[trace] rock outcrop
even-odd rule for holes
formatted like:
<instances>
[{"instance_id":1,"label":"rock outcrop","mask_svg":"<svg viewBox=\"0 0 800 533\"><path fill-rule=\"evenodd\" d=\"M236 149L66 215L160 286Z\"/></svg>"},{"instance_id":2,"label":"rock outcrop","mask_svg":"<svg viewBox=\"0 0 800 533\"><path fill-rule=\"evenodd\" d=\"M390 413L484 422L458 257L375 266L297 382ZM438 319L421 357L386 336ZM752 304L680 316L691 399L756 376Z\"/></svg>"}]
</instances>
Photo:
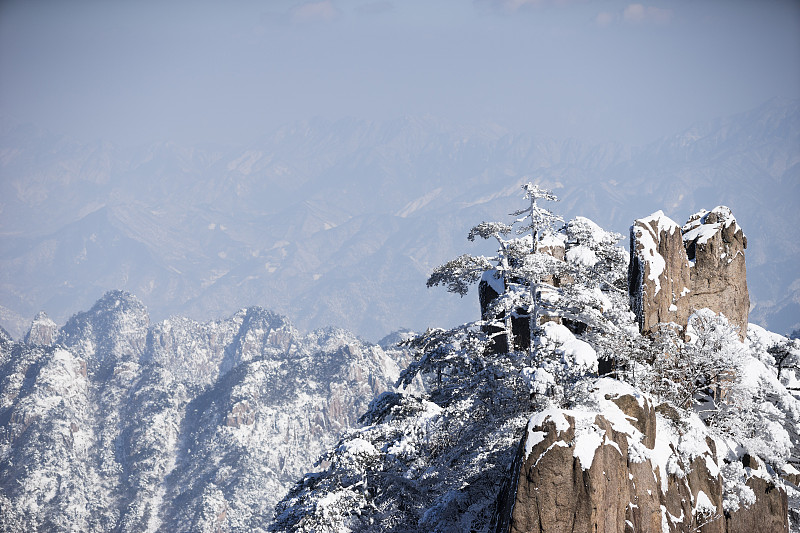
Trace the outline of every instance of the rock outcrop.
<instances>
[{"instance_id":1,"label":"rock outcrop","mask_svg":"<svg viewBox=\"0 0 800 533\"><path fill-rule=\"evenodd\" d=\"M690 296L690 307L694 309L707 308L725 315L731 324L739 326L740 335L744 337L747 328L750 303L746 277L745 250L747 246L747 240L742 230L738 225L729 208L725 207L717 207L710 212L702 211L692 216L682 229L684 244L690 264L691 291Z\"/></svg>"},{"instance_id":2,"label":"rock outcrop","mask_svg":"<svg viewBox=\"0 0 800 533\"><path fill-rule=\"evenodd\" d=\"M58 334L58 327L56 323L48 317L44 311L40 311L34 318L29 329L24 339L25 344L31 345L52 346L56 339Z\"/></svg>"},{"instance_id":3,"label":"rock outcrop","mask_svg":"<svg viewBox=\"0 0 800 533\"><path fill-rule=\"evenodd\" d=\"M489 270L484 273L478 287L479 300L481 312L481 316L483 320L490 320L495 319L499 321L505 318L505 313L495 314L491 308L492 302L502 294L505 290L505 285L504 281L500 276L498 270ZM483 330L492 340L492 347L491 349L493 353L503 353L508 351L508 340L502 327L493 325L484 325Z\"/></svg>"},{"instance_id":4,"label":"rock outcrop","mask_svg":"<svg viewBox=\"0 0 800 533\"><path fill-rule=\"evenodd\" d=\"M718 206L710 212L702 211L691 216L686 225L680 227L660 211L633 223L630 234L629 295L642 332L652 331L659 323L673 322L685 327L690 316L697 309L708 308L725 316L731 324L739 328L740 337L744 337L748 321L749 305L744 251L747 245L747 240L728 207Z\"/></svg>"},{"instance_id":5,"label":"rock outcrop","mask_svg":"<svg viewBox=\"0 0 800 533\"><path fill-rule=\"evenodd\" d=\"M698 418L679 426L659 414L648 399L629 386L607 379L597 381L596 411L548 409L533 416L521 441L508 484L501 493L497 508L496 533L566 532L649 533L701 531L705 533L729 533L749 530L788 532L786 492L771 482L764 469L743 467L746 483L755 493L755 502L729 511L724 510L721 468L727 461L736 460L724 443L710 438Z\"/></svg>"},{"instance_id":6,"label":"rock outcrop","mask_svg":"<svg viewBox=\"0 0 800 533\"><path fill-rule=\"evenodd\" d=\"M479 284L479 297L482 319L487 321L494 320L500 324L506 321L506 315L504 311L496 312L492 307L494 302L506 289L504 280L496 269L485 271ZM528 349L530 341L530 326L526 310L518 307L515 314L510 320L514 349L520 351L524 351ZM505 328L499 325L485 325L482 330L492 338L492 353L504 353L509 351L508 344L508 338L504 332Z\"/></svg>"},{"instance_id":7,"label":"rock outcrop","mask_svg":"<svg viewBox=\"0 0 800 533\"><path fill-rule=\"evenodd\" d=\"M15 342L0 328L0 531L263 531L271 522L273 506L343 430L353 426L375 395L392 388L400 373L394 356L410 357L406 351L370 345L344 331L331 328L301 335L284 317L257 307L244 309L227 319L204 323L175 317L151 326L145 306L129 293L112 290L87 311L74 315L58 333L53 346L36 326L25 342Z\"/></svg>"},{"instance_id":8,"label":"rock outcrop","mask_svg":"<svg viewBox=\"0 0 800 533\"><path fill-rule=\"evenodd\" d=\"M638 319L641 331L648 331L658 323L673 322L686 325L689 315L689 300L685 297L691 292L690 265L683 244L681 229L676 223L664 215L661 210L647 217L635 221L630 231L631 255L629 266L629 293L631 300L631 307Z\"/></svg>"}]
</instances>

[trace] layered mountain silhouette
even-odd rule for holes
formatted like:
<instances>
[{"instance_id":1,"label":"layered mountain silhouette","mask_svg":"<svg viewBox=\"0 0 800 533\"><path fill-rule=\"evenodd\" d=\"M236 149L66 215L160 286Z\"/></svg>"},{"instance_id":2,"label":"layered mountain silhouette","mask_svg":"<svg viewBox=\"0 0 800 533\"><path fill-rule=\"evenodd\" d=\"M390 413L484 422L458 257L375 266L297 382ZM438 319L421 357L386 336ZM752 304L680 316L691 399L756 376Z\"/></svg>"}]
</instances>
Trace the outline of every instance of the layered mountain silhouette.
<instances>
[{"instance_id":1,"label":"layered mountain silhouette","mask_svg":"<svg viewBox=\"0 0 800 533\"><path fill-rule=\"evenodd\" d=\"M785 333L800 325L800 290L797 273L800 245L793 235L800 222L800 117L798 101L773 100L754 110L690 128L684 132L641 147L549 140L512 132L497 126L467 127L428 118L408 117L386 122L320 120L292 125L243 147L215 146L183 147L168 143L129 150L102 143L84 144L28 127L7 125L0 134L0 183L2 234L0 241L0 323L18 338L35 313L45 308L59 324L112 288L124 288L143 300L157 320L176 313L200 319L228 315L243 306L262 305L285 314L304 330L332 323L374 340L399 327L446 326L467 321L477 310L447 295L425 289L425 280L433 267L463 249L467 231L476 220L504 218L523 181L535 180L554 190L562 201L553 208L567 219L579 213L625 235L632 221L658 209L675 216L711 205L729 205L748 232L748 267L752 303L751 321Z\"/></svg>"}]
</instances>

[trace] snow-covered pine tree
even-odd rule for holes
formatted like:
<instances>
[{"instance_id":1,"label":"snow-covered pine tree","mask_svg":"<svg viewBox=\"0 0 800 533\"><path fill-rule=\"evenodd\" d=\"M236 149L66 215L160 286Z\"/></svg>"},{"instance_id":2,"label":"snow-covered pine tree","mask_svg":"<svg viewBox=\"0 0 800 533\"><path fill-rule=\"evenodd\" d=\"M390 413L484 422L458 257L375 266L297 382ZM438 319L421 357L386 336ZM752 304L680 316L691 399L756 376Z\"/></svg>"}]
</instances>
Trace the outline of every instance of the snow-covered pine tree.
<instances>
[{"instance_id":1,"label":"snow-covered pine tree","mask_svg":"<svg viewBox=\"0 0 800 533\"><path fill-rule=\"evenodd\" d=\"M524 197L530 204L524 208L513 212L511 216L517 217L510 225L502 222L483 222L473 227L468 234L468 240L473 241L477 238L494 239L498 246L496 255L491 257L463 255L436 268L427 281L427 287L443 285L450 291L463 296L467 294L469 285L478 282L485 273L491 270L498 279L502 279L503 292L491 303L492 315L487 326L501 328L498 333L506 337L505 345L510 350L517 348L530 350L532 334L538 324L541 285L564 271L566 266L562 259L540 250L541 242L555 233L555 224L563 219L537 204L538 200L556 201L557 197L550 191L529 182L522 185ZM521 333L521 338L515 339L512 323L515 319L522 319L528 322L527 331ZM508 237L513 232L519 237Z\"/></svg>"},{"instance_id":2,"label":"snow-covered pine tree","mask_svg":"<svg viewBox=\"0 0 800 533\"><path fill-rule=\"evenodd\" d=\"M767 352L773 357L774 365L777 370L777 376L780 381L783 370L800 371L800 341L796 338L790 338L774 344L768 348Z\"/></svg>"},{"instance_id":3,"label":"snow-covered pine tree","mask_svg":"<svg viewBox=\"0 0 800 533\"><path fill-rule=\"evenodd\" d=\"M424 333L402 343L413 350L417 355L408 367L402 371L398 383L405 387L410 385L418 374L435 375L435 388L441 390L443 386L451 387L485 369L486 365L484 355L488 342L478 323L473 322L448 330L440 328L430 328Z\"/></svg>"},{"instance_id":4,"label":"snow-covered pine tree","mask_svg":"<svg viewBox=\"0 0 800 533\"><path fill-rule=\"evenodd\" d=\"M474 241L477 235L484 239L494 238L498 244L497 255L490 258L483 256L472 256L468 254L464 254L434 269L427 281L427 287L444 285L448 291L458 294L462 297L468 293L469 286L479 281L485 273L491 271L502 280L504 290L510 286L510 267L509 254L511 250L510 244L506 237L512 230L510 226L497 222L484 222L470 229L467 240ZM506 346L512 346L513 337L510 320L510 316L503 315L498 334L503 334L506 338Z\"/></svg>"},{"instance_id":5,"label":"snow-covered pine tree","mask_svg":"<svg viewBox=\"0 0 800 533\"><path fill-rule=\"evenodd\" d=\"M554 234L556 222L563 222L563 218L536 204L538 200L558 201L557 197L549 190L541 188L538 184L528 182L521 187L525 192L524 198L530 202L526 208L513 212L511 216L519 217L514 222L518 225L516 233L530 239L530 255L526 256L522 266L530 290L531 308L528 312L529 318L529 335L533 332L538 325L539 313L539 301L538 286L546 276L554 274L552 267L552 254L539 254L539 243L542 236ZM528 343L530 351L530 338Z\"/></svg>"},{"instance_id":6,"label":"snow-covered pine tree","mask_svg":"<svg viewBox=\"0 0 800 533\"><path fill-rule=\"evenodd\" d=\"M469 237L495 238L500 246L496 258L461 256L434 271L428 286L443 285L462 296L488 272L497 287L496 316L528 320L532 305L530 279L540 284L538 308L546 318L532 335L531 353L521 350L491 351L480 321L448 330L430 329L407 344L416 350L416 360L402 373L398 384L409 384L421 374L428 375L428 388L383 393L360 420L364 427L348 431L323 459L328 470L306 476L279 505L272 531L338 532L471 531L486 533L495 529L499 486L509 481L509 470L527 426L529 440L542 433L531 424L533 412L542 420L559 413L588 418L575 426L576 441L562 443L578 450L577 438L598 440L593 424L599 404L611 409L605 387L618 399L621 391L639 401L639 393L658 413L657 424L662 435L661 452L649 452L628 442L632 461L663 460L657 472L674 480L687 476L684 467L700 457L722 476L721 501L710 506L701 499L684 515L697 527L756 503L753 474L789 493L790 509L800 493L781 481L775 472L795 473L800 462L800 405L783 381L797 383L797 372L787 366L778 346L787 340L750 324L745 346L723 317L706 310L697 311L686 330L664 323L660 334L642 337L619 282L627 270L625 253L614 246L619 236L600 230L590 220L577 218L559 229L561 236L543 239L539 233L510 238L515 225L484 223L473 228ZM596 374L598 358L616 359L621 365L611 376L631 382L635 389ZM564 246L558 259L543 252L561 242ZM539 270L532 269L534 254L544 257ZM697 412L697 399L714 399ZM538 240L535 254L531 253L534 238Z\"/></svg>"},{"instance_id":7,"label":"snow-covered pine tree","mask_svg":"<svg viewBox=\"0 0 800 533\"><path fill-rule=\"evenodd\" d=\"M705 308L697 311L690 317L684 333L678 325L670 323L660 324L658 329L652 337L651 354L649 363L652 378L640 384L644 389L682 409L694 409L699 411L708 423L714 423L724 402L728 401L729 391L735 387L741 376L741 361L745 347L739 340L736 328L730 325L725 317Z\"/></svg>"},{"instance_id":8,"label":"snow-covered pine tree","mask_svg":"<svg viewBox=\"0 0 800 533\"><path fill-rule=\"evenodd\" d=\"M588 218L578 216L568 222L565 227L569 248L566 253L566 259L585 283L590 280L604 290L613 290L622 294L626 294L628 253L616 244L623 238L621 234L604 230Z\"/></svg>"}]
</instances>

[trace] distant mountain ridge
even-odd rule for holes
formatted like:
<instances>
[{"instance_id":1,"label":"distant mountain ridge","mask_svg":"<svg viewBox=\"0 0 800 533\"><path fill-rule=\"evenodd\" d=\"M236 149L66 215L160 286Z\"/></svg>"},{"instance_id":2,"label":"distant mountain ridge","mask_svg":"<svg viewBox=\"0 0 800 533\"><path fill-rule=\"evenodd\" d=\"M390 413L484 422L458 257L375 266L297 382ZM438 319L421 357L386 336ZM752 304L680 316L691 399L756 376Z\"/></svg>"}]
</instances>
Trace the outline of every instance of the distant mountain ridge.
<instances>
[{"instance_id":1,"label":"distant mountain ridge","mask_svg":"<svg viewBox=\"0 0 800 533\"><path fill-rule=\"evenodd\" d=\"M226 320L200 323L180 317L152 324L142 303L123 291L111 291L87 311L76 314L59 331L53 345L13 342L0 330L0 509L0 530L163 531L262 530L270 523L274 504L346 427L352 427L375 395L393 388L399 374L397 360L406 356L400 350L367 344L346 331L330 328L302 335L283 317L260 308L243 309Z\"/></svg>"},{"instance_id":2,"label":"distant mountain ridge","mask_svg":"<svg viewBox=\"0 0 800 533\"><path fill-rule=\"evenodd\" d=\"M795 266L800 258L800 245L792 233L800 224L800 115L797 100L773 100L754 110L693 127L680 134L637 148L611 143L589 145L573 140L560 142L513 133L496 126L481 128L457 126L429 117L408 117L386 122L316 120L285 128L246 147L182 147L167 143L128 151L108 144L82 144L27 128L6 126L0 134L0 191L2 198L0 252L0 322L18 338L35 312L46 308L59 323L112 288L123 288L140 296L157 319L177 313L199 319L227 315L239 307L258 304L280 311L304 329L334 324L376 339L397 328L462 323L475 313L447 295L425 290L424 282L433 267L458 251L474 220L501 218L520 183L530 178L554 189L562 201L554 209L568 218L580 213L625 235L632 221L663 207L669 216L725 204L734 210L749 240L748 267L755 322L784 333L800 325L800 285Z\"/></svg>"}]
</instances>

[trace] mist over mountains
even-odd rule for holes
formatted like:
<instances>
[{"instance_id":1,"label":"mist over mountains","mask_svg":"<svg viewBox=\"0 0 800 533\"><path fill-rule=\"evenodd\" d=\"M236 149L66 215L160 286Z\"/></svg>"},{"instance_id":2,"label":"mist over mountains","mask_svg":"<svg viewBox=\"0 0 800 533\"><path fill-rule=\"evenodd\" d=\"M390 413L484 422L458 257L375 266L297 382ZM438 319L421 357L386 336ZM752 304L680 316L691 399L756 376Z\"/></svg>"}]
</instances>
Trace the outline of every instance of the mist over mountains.
<instances>
[{"instance_id":1,"label":"mist over mountains","mask_svg":"<svg viewBox=\"0 0 800 533\"><path fill-rule=\"evenodd\" d=\"M463 302L443 291L428 291L424 282L434 266L465 250L467 229L482 219L506 219L524 181L533 180L553 189L562 201L553 208L567 219L580 214L626 236L631 221L661 208L678 222L700 209L728 204L748 237L747 264L752 307L750 321L783 333L800 326L800 245L794 235L800 222L800 101L772 100L756 109L709 123L695 125L681 133L641 147L543 139L493 126L471 127L450 124L430 117L409 117L383 122L352 120L299 122L243 147L155 145L131 149L100 143L86 144L24 126L4 124L0 139L0 323L18 339L36 312L44 308L59 324L110 289L124 289L140 297L156 321L176 313L203 320L229 315L241 307L259 305L286 315L302 330L333 324L374 340L402 326L414 329L464 322L477 313L477 301Z\"/></svg>"}]
</instances>

